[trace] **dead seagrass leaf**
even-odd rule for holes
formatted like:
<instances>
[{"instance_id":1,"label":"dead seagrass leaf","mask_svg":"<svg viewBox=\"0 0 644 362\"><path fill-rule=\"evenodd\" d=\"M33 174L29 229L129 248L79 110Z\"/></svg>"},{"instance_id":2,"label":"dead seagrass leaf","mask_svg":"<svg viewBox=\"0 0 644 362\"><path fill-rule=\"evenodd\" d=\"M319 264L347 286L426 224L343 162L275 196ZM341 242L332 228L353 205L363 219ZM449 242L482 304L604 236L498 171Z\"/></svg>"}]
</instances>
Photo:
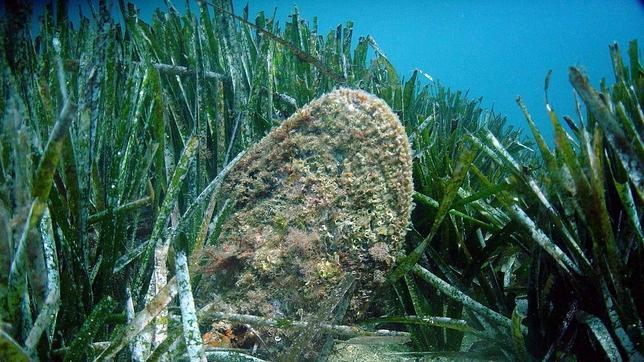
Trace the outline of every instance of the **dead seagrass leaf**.
<instances>
[{"instance_id":1,"label":"dead seagrass leaf","mask_svg":"<svg viewBox=\"0 0 644 362\"><path fill-rule=\"evenodd\" d=\"M307 320L348 275L355 277L355 290L344 321L356 321L364 313L375 291L383 282L401 248L410 216L412 193L412 159L406 133L398 118L383 101L363 91L348 89L340 89L322 96L302 108L248 151L228 175L222 187L222 195L234 203L233 211L225 223L217 243L209 250L205 268L212 272L202 279L199 297L204 303L219 299L224 311L295 320ZM263 340L289 340L288 332L276 330L261 331Z\"/></svg>"}]
</instances>

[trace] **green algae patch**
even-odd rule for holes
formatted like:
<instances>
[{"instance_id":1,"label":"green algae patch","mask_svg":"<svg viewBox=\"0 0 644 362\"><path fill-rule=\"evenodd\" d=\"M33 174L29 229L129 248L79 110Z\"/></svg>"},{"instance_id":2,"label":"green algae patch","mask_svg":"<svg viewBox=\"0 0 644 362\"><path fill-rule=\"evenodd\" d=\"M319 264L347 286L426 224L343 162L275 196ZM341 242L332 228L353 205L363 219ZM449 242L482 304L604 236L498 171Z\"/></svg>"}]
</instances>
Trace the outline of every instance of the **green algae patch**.
<instances>
[{"instance_id":1,"label":"green algae patch","mask_svg":"<svg viewBox=\"0 0 644 362\"><path fill-rule=\"evenodd\" d=\"M321 302L333 294L338 285L350 275L356 277L355 289L344 320L351 322L361 319L401 250L410 216L413 186L411 152L405 131L397 117L383 101L363 91L348 89L340 89L325 95L303 107L257 144L234 166L222 187L222 195L236 204L216 243L208 251L204 266L205 273L198 299L205 303L220 299L224 310L273 318L304 320L317 313ZM288 332L271 330L260 336L264 341L277 339L288 341Z\"/></svg>"}]
</instances>

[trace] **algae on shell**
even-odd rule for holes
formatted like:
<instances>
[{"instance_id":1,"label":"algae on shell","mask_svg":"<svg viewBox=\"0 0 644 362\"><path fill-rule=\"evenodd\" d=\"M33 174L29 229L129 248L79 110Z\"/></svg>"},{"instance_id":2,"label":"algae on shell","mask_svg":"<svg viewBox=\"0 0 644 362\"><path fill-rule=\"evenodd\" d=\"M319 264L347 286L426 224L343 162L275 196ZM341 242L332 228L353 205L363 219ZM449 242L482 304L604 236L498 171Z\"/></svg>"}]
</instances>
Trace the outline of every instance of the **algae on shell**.
<instances>
[{"instance_id":1,"label":"algae on shell","mask_svg":"<svg viewBox=\"0 0 644 362\"><path fill-rule=\"evenodd\" d=\"M321 301L331 295L335 287L351 273L357 283L344 321L359 320L393 264L403 244L412 204L412 161L409 143L403 126L385 102L363 91L343 88L324 95L300 109L250 149L232 170L224 182L221 195L235 203L231 215L225 222L219 238L209 250L203 264L204 275L198 297L204 304L217 298L223 310L274 318L304 320L316 313ZM262 339L290 339L288 332L269 330Z\"/></svg>"}]
</instances>

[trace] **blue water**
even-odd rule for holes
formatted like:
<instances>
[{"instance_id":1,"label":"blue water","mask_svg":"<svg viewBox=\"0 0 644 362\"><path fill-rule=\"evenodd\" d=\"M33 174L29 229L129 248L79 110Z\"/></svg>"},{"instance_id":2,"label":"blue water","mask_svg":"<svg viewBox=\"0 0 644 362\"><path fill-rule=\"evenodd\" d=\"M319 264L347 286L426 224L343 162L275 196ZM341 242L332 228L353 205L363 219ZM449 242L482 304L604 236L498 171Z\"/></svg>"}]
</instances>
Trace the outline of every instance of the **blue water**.
<instances>
[{"instance_id":1,"label":"blue water","mask_svg":"<svg viewBox=\"0 0 644 362\"><path fill-rule=\"evenodd\" d=\"M515 102L517 94L522 97L548 140L552 134L550 125L545 116L543 85L548 69L554 70L548 97L558 114L574 114L572 90L568 82L567 70L570 65L582 66L596 86L603 76L612 82L612 67L608 51L608 44L617 40L625 54L630 39L637 39L644 48L644 6L638 1L612 0L523 1L425 1L415 0L378 1L358 0L350 1L272 0L249 1L250 18L263 9L269 16L277 7L277 17L283 25L296 4L302 18L310 20L317 15L320 32L325 32L349 20L354 21L354 43L360 35L372 35L403 77L408 78L414 69L420 69L450 88L469 92L470 97L483 97L483 105L508 116L511 125L524 128L526 123ZM135 1L144 20L149 20L155 7L166 8L162 0ZM69 9L77 9L79 2L88 14L85 1L71 0ZM248 1L234 0L235 9L239 14ZM185 1L174 1L180 12L185 8ZM196 8L196 1L191 1L191 7Z\"/></svg>"},{"instance_id":2,"label":"blue water","mask_svg":"<svg viewBox=\"0 0 644 362\"><path fill-rule=\"evenodd\" d=\"M354 21L354 36L372 34L401 75L408 78L414 69L420 69L450 88L466 91L473 97L483 97L483 105L508 116L510 124L527 129L525 120L515 101L517 94L522 97L548 140L552 134L550 124L545 116L544 97L544 79L549 69L553 70L548 98L559 115L574 114L574 102L567 72L569 66L578 65L587 72L593 84L598 85L602 77L612 80L612 68L607 45L616 40L625 53L630 39L638 39L640 47L644 47L644 6L637 1L568 0L564 1L426 1L412 0L378 1L359 0L351 1L311 1L275 0L249 2L250 15L264 9L269 15L276 6L278 19L285 19L296 3L302 18L309 19L317 15L320 29L330 29L348 20ZM234 1L236 8L241 10L247 1Z\"/></svg>"}]
</instances>

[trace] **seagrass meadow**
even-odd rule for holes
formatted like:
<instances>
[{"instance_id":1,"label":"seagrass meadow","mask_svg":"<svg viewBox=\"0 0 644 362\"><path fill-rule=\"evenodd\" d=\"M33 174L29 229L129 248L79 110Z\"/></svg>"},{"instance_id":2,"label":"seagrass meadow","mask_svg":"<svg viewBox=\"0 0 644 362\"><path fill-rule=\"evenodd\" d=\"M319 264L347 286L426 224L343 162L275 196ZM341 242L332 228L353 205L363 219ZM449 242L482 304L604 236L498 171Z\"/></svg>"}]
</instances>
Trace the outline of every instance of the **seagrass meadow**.
<instances>
[{"instance_id":1,"label":"seagrass meadow","mask_svg":"<svg viewBox=\"0 0 644 362\"><path fill-rule=\"evenodd\" d=\"M300 19L296 11L285 22L263 13L235 12L229 0L191 2L181 14L170 3L145 22L131 3L101 1L73 27L65 0L48 6L36 34L31 34L31 9L20 1L6 1L0 33L0 361L47 360L285 360L585 360L635 361L644 359L643 245L644 73L636 40L629 43L625 52L615 44L608 45L615 79L588 79L578 67L568 69L576 114L559 116L548 99L549 73L544 84L545 111L529 110L517 99L531 135L507 126L504 116L482 108L480 101L415 73L402 80L372 36L353 37L351 21L328 32ZM543 139L532 116L550 120L555 139Z\"/></svg>"}]
</instances>

